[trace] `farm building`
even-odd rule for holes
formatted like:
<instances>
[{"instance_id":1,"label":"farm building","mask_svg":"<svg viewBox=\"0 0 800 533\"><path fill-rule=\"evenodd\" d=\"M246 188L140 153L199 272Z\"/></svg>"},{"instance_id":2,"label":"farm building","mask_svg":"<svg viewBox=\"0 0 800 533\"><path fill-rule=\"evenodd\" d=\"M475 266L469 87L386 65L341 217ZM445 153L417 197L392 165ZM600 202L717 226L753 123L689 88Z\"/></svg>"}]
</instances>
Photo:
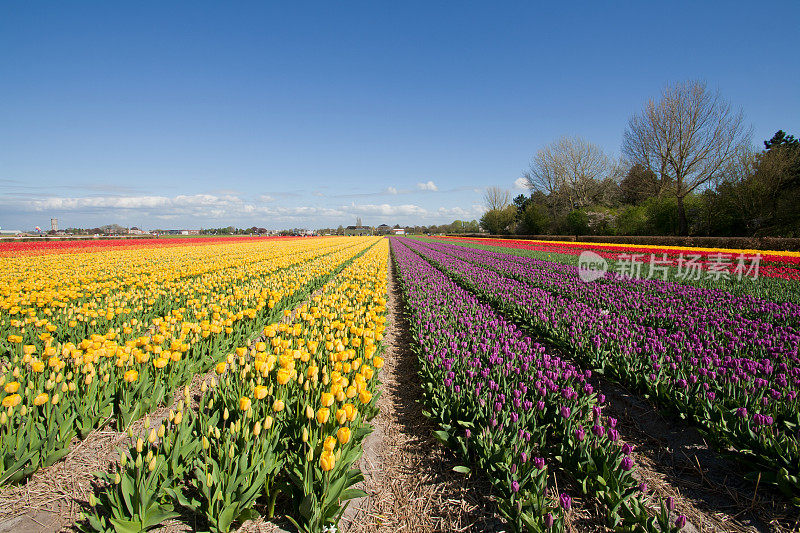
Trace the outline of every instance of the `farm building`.
<instances>
[{"instance_id":1,"label":"farm building","mask_svg":"<svg viewBox=\"0 0 800 533\"><path fill-rule=\"evenodd\" d=\"M373 235L373 230L371 227L359 225L353 226L347 226L344 231L345 236L369 236Z\"/></svg>"}]
</instances>

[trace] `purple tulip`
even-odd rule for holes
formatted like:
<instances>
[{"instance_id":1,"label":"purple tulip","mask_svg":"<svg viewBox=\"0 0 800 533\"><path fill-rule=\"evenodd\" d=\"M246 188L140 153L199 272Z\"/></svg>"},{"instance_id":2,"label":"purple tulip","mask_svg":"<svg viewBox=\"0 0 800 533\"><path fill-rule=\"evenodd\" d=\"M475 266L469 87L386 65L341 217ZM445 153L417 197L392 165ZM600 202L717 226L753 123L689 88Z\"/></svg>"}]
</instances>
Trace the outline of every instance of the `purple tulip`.
<instances>
[{"instance_id":1,"label":"purple tulip","mask_svg":"<svg viewBox=\"0 0 800 533\"><path fill-rule=\"evenodd\" d=\"M628 443L624 443L622 447L622 450L625 456L630 455L631 451L632 453L632 448Z\"/></svg>"},{"instance_id":2,"label":"purple tulip","mask_svg":"<svg viewBox=\"0 0 800 533\"><path fill-rule=\"evenodd\" d=\"M621 465L622 470L628 472L626 471L630 471L633 467L633 461L630 457L626 455L622 460Z\"/></svg>"},{"instance_id":3,"label":"purple tulip","mask_svg":"<svg viewBox=\"0 0 800 533\"><path fill-rule=\"evenodd\" d=\"M563 509L568 511L571 507L572 501L571 497L567 494L563 492L560 496L559 500L560 504Z\"/></svg>"}]
</instances>

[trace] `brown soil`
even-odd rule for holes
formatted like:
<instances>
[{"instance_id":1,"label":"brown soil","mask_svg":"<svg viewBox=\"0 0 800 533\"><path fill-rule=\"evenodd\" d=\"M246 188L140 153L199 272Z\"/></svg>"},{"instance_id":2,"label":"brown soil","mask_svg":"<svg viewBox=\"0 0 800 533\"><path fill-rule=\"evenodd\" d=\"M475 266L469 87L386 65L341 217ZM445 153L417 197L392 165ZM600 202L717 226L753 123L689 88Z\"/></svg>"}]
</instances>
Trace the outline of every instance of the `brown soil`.
<instances>
[{"instance_id":1,"label":"brown soil","mask_svg":"<svg viewBox=\"0 0 800 533\"><path fill-rule=\"evenodd\" d=\"M408 325L403 315L401 294L390 262L388 286L388 325L384 342L386 348L385 365L380 375L381 395L377 404L381 412L372 422L376 429L365 444L365 451L360 466L366 477L362 487L369 495L353 503L341 523L341 529L347 533L408 531L417 532L501 531L505 529L497 517L490 483L479 476L466 476L451 469L459 464L451 452L443 448L432 436L434 425L423 415L420 403L422 389L417 373L415 354L410 351L411 340Z\"/></svg>"},{"instance_id":2,"label":"brown soil","mask_svg":"<svg viewBox=\"0 0 800 533\"><path fill-rule=\"evenodd\" d=\"M732 461L715 452L703 439L699 432L688 424L664 418L647 400L631 393L619 385L602 380L598 387L610 399L607 413L619 419L622 438L633 446L638 475L655 493L663 498L671 496L675 499L678 512L687 516L690 527L700 531L731 532L748 532L763 531L786 532L800 530L800 514L783 496L763 486L759 487L743 477L743 470Z\"/></svg>"}]
</instances>

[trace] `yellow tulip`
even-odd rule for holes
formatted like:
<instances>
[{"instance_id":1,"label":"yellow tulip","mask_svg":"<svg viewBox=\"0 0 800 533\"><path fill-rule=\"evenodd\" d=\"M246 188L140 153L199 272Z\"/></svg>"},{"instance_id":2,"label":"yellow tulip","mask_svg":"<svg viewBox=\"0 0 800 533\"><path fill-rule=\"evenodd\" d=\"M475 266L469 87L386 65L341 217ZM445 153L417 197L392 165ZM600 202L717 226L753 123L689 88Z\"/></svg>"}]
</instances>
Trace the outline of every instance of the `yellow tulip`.
<instances>
[{"instance_id":1,"label":"yellow tulip","mask_svg":"<svg viewBox=\"0 0 800 533\"><path fill-rule=\"evenodd\" d=\"M239 407L241 411L245 412L250 410L251 406L251 402L250 398L246 397L241 397L239 400Z\"/></svg>"},{"instance_id":2,"label":"yellow tulip","mask_svg":"<svg viewBox=\"0 0 800 533\"><path fill-rule=\"evenodd\" d=\"M283 385L287 383L290 379L291 377L291 372L284 368L282 368L278 370L277 376L277 380L279 384Z\"/></svg>"},{"instance_id":3,"label":"yellow tulip","mask_svg":"<svg viewBox=\"0 0 800 533\"><path fill-rule=\"evenodd\" d=\"M335 456L332 452L328 451L323 451L320 457L320 466L324 472L328 472L332 470L335 466L336 461Z\"/></svg>"},{"instance_id":4,"label":"yellow tulip","mask_svg":"<svg viewBox=\"0 0 800 533\"><path fill-rule=\"evenodd\" d=\"M327 392L323 392L321 396L321 403L323 407L330 407L334 402L334 398L333 394Z\"/></svg>"},{"instance_id":5,"label":"yellow tulip","mask_svg":"<svg viewBox=\"0 0 800 533\"><path fill-rule=\"evenodd\" d=\"M349 442L351 434L351 430L346 427L341 427L337 432L337 436L339 443L343 445Z\"/></svg>"},{"instance_id":6,"label":"yellow tulip","mask_svg":"<svg viewBox=\"0 0 800 533\"><path fill-rule=\"evenodd\" d=\"M34 404L35 406L39 406L43 405L48 402L50 396L46 393L39 393L34 399Z\"/></svg>"},{"instance_id":7,"label":"yellow tulip","mask_svg":"<svg viewBox=\"0 0 800 533\"><path fill-rule=\"evenodd\" d=\"M12 394L5 397L2 402L2 406L5 408L14 407L18 405L21 401L21 396L18 394Z\"/></svg>"}]
</instances>

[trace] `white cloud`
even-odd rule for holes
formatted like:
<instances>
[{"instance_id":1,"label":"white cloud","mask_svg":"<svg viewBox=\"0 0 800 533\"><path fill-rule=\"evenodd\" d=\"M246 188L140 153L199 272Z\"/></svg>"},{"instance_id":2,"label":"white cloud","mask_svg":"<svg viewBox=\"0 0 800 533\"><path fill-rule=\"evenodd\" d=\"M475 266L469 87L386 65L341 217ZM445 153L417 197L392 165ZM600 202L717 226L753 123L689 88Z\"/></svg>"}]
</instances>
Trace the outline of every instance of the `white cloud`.
<instances>
[{"instance_id":1,"label":"white cloud","mask_svg":"<svg viewBox=\"0 0 800 533\"><path fill-rule=\"evenodd\" d=\"M517 189L527 189L529 188L527 179L520 177L515 180L514 184L514 188Z\"/></svg>"},{"instance_id":2,"label":"white cloud","mask_svg":"<svg viewBox=\"0 0 800 533\"><path fill-rule=\"evenodd\" d=\"M170 206L171 202L170 198L159 196L136 196L132 197L97 197L75 198L59 198L55 197L42 200L34 200L29 203L31 208L38 211L49 210L78 210L98 208L138 209L143 208L158 208Z\"/></svg>"},{"instance_id":3,"label":"white cloud","mask_svg":"<svg viewBox=\"0 0 800 533\"><path fill-rule=\"evenodd\" d=\"M451 222L455 219L469 220L480 217L483 208L477 204L445 207L407 203L353 203L349 205L333 205L322 202L318 205L297 205L286 201L276 202L272 195L203 194L161 195L134 195L126 196L112 195L77 197L0 196L0 213L18 220L13 226L40 225L51 216L57 216L64 226L90 227L111 222L150 228L165 224L186 228L231 225L246 227L254 225L273 228L302 227L310 228L353 223L357 217L363 217L366 224L395 223L406 224ZM398 198L407 191L387 187L385 194L392 189L397 191Z\"/></svg>"},{"instance_id":4,"label":"white cloud","mask_svg":"<svg viewBox=\"0 0 800 533\"><path fill-rule=\"evenodd\" d=\"M63 198L53 197L41 200L32 200L27 203L28 207L36 211L71 211L105 209L171 209L240 206L244 203L240 198L230 195L219 196L207 194L198 194L194 195L179 195L172 198L161 196L133 196L123 197L119 196L103 197Z\"/></svg>"},{"instance_id":5,"label":"white cloud","mask_svg":"<svg viewBox=\"0 0 800 533\"><path fill-rule=\"evenodd\" d=\"M394 187L391 186L387 187L386 192L387 192L394 195L398 194L398 190Z\"/></svg>"},{"instance_id":6,"label":"white cloud","mask_svg":"<svg viewBox=\"0 0 800 533\"><path fill-rule=\"evenodd\" d=\"M434 182L429 180L429 181L425 182L421 182L417 184L418 189L422 190L433 191L438 191L438 187L436 186Z\"/></svg>"}]
</instances>

